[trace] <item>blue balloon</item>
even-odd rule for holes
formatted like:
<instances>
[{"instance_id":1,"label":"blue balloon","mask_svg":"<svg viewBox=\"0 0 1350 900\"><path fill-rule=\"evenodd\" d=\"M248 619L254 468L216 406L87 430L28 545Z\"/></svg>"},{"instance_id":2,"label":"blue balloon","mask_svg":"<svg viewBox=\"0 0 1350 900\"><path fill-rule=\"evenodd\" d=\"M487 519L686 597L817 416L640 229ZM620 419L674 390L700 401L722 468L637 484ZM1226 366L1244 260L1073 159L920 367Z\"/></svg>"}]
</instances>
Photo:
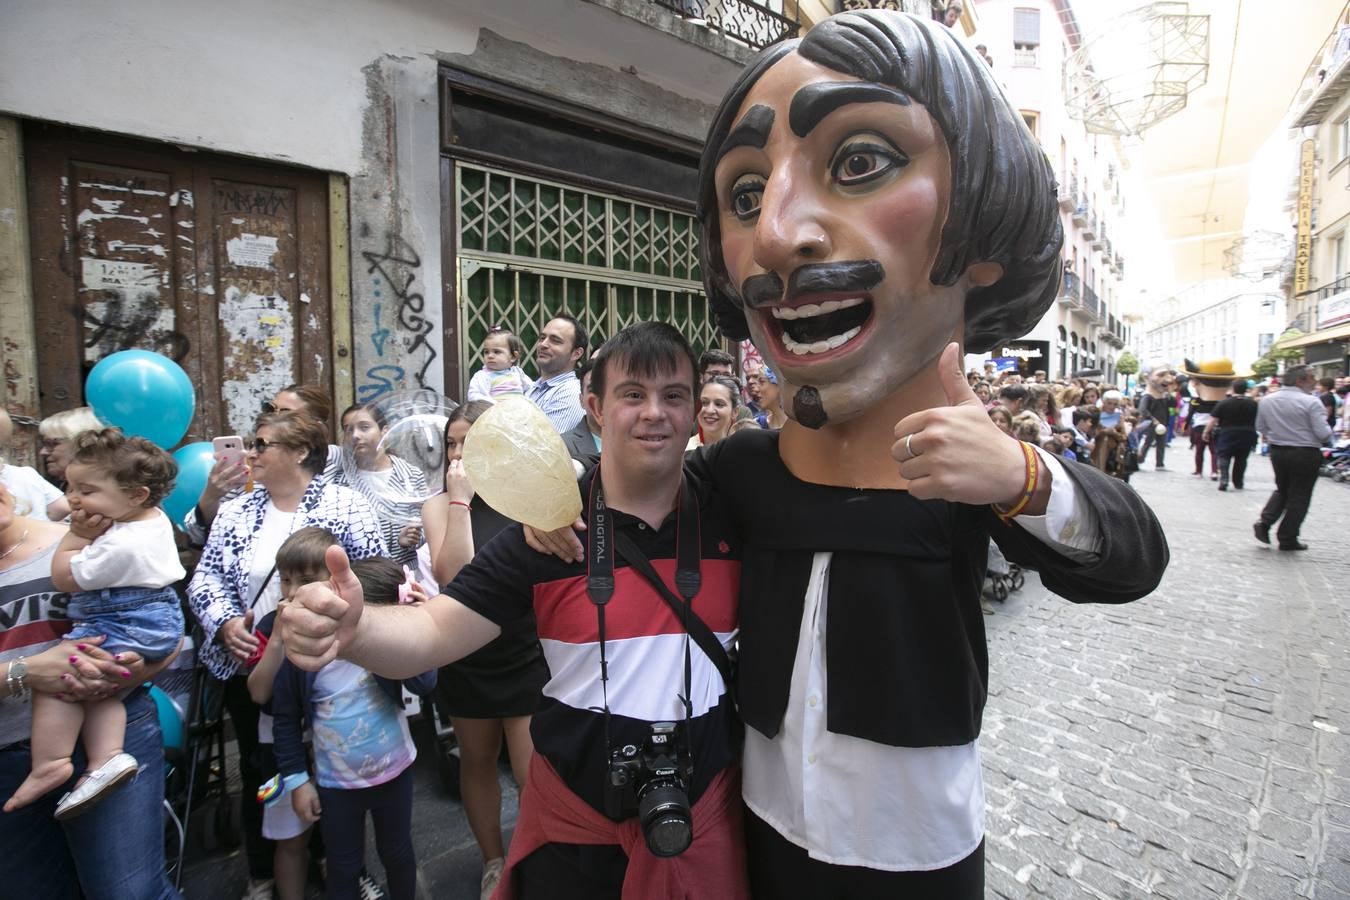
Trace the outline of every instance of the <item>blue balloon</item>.
<instances>
[{"instance_id":1,"label":"blue balloon","mask_svg":"<svg viewBox=\"0 0 1350 900\"><path fill-rule=\"evenodd\" d=\"M166 451L177 444L187 431L195 410L195 393L191 382L180 366L162 355L142 350L126 350L112 354L98 362L90 372L85 385L86 401L98 418L106 424L120 428L127 436L142 436Z\"/></svg>"},{"instance_id":2,"label":"blue balloon","mask_svg":"<svg viewBox=\"0 0 1350 900\"><path fill-rule=\"evenodd\" d=\"M207 483L209 474L215 462L212 444L208 442L196 442L182 446L172 454L178 466L178 472L173 491L162 502L162 508L176 525L180 525L189 512L196 506Z\"/></svg>"}]
</instances>

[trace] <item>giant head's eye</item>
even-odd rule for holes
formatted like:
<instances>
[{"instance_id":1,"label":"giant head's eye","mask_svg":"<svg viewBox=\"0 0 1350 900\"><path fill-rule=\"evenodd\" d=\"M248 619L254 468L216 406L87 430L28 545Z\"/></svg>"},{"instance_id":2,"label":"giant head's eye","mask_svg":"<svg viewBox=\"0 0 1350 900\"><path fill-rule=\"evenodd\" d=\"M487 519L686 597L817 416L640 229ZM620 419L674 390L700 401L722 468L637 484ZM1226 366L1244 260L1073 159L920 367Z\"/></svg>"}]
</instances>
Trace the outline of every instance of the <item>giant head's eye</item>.
<instances>
[{"instance_id":1,"label":"giant head's eye","mask_svg":"<svg viewBox=\"0 0 1350 900\"><path fill-rule=\"evenodd\" d=\"M851 141L839 150L832 164L832 176L839 185L847 187L864 184L880 177L893 170L908 164L908 156L886 143L878 140Z\"/></svg>"},{"instance_id":2,"label":"giant head's eye","mask_svg":"<svg viewBox=\"0 0 1350 900\"><path fill-rule=\"evenodd\" d=\"M758 214L762 202L764 183L758 176L743 176L735 181L731 187L730 207L737 218L743 221L753 218Z\"/></svg>"}]
</instances>

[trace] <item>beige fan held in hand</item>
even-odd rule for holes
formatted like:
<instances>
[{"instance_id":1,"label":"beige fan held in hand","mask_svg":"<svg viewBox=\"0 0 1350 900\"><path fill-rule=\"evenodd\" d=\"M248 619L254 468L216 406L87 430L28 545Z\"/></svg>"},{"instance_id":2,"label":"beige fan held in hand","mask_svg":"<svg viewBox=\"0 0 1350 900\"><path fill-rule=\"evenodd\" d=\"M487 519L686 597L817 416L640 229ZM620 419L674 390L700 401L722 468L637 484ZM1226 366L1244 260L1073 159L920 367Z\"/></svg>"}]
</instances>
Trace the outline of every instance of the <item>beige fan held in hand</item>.
<instances>
[{"instance_id":1,"label":"beige fan held in hand","mask_svg":"<svg viewBox=\"0 0 1350 900\"><path fill-rule=\"evenodd\" d=\"M561 438L545 415L527 398L510 395L498 401L475 421L465 439L462 461L472 487L494 509L506 517L541 531L551 531L570 525L580 515L582 504L572 461Z\"/></svg>"}]
</instances>

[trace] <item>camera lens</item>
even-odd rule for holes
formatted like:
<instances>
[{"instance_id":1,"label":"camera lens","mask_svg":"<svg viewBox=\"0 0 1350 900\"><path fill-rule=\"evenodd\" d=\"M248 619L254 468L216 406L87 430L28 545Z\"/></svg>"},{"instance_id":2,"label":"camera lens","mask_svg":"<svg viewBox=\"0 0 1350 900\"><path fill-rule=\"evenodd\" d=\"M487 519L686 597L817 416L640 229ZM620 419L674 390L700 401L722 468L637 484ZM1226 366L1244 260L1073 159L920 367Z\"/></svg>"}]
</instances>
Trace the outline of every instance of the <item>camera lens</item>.
<instances>
[{"instance_id":1,"label":"camera lens","mask_svg":"<svg viewBox=\"0 0 1350 900\"><path fill-rule=\"evenodd\" d=\"M687 849L692 841L692 816L686 793L679 785L667 782L650 786L643 794L639 802L639 816L649 850L657 857L673 857Z\"/></svg>"}]
</instances>

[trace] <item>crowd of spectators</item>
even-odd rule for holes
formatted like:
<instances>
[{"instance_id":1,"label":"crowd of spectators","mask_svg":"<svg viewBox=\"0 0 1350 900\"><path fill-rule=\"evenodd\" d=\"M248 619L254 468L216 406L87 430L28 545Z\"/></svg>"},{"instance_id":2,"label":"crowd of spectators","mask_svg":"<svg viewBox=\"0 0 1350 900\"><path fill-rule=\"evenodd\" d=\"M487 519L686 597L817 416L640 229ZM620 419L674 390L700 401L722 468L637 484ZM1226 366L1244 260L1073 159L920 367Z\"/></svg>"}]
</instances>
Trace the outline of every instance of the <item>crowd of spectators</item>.
<instances>
[{"instance_id":1,"label":"crowd of spectators","mask_svg":"<svg viewBox=\"0 0 1350 900\"><path fill-rule=\"evenodd\" d=\"M484 349L486 387L446 423L444 483L429 490L420 471L390 452L380 439L390 426L379 407L360 403L341 412L335 444L330 431L333 403L318 385L290 385L265 402L246 441L246 462L219 459L194 510L174 526L201 554L181 588L201 637L195 660L221 682L239 751L240 808L249 879L244 898L304 896L304 872L295 863L305 818L278 827L255 798L279 772L272 751L271 690L260 690L248 674L266 657L269 682L281 655L264 656L273 615L294 589L295 575L278 571L278 555L292 534L317 529L351 559L386 558L407 569L409 590L417 597L449 581L506 522L472 489L460 460L464 440L475 419L506 393L523 394L544 412L582 473L599 459L601 427L591 390L591 338L577 320L561 314L547 323L533 352L539 379L495 377L519 362L504 333L495 330ZM1000 430L1066 462L1084 464L1127 482L1139 469L1165 470L1167 446L1176 435L1190 438L1201 478L1204 449L1210 449L1219 490L1243 489L1247 457L1257 444L1254 409L1268 388L1235 378L1222 403L1195 404L1184 373L1162 366L1144 374L1133 397L1095 376L1048 379L1045 373L996 372L992 365L967 373L975 395ZM99 696L105 670L141 679L155 670L133 654L111 658L91 642L65 642L60 591L50 584L49 558L67 527L66 472L78 434L101 427L89 408L52 415L41 423L40 473L12 465L0 469L0 535L14 539L0 562L0 588L32 594L29 619L0 628L25 628L24 639L0 644L0 664L26 658L30 689L86 699ZM498 814L497 758L505 745L517 780L524 780L531 749L529 723L548 675L531 623L525 622L466 659L441 669L434 695L461 740L464 809L483 854L482 897L490 896L501 873L505 851ZM100 897L109 863L90 823L156 818L163 785L116 791L86 816L52 828L49 802L0 819L3 836L22 826L30 841L50 844L19 856ZM775 372L756 361L740 372L735 356L712 348L699 358L695 425L688 449L715 443L743 428L781 428L786 418ZM145 837L133 828L108 853L132 856L119 896L176 896L163 877L163 852L125 843ZM27 767L27 711L12 694L0 699L0 730L9 742L0 749L0 795ZM1350 379L1321 379L1313 391L1337 437L1350 439L1347 411ZM142 691L126 695L128 744L153 759L154 726ZM10 417L0 414L0 444L12 440ZM317 819L325 785L306 797ZM414 507L388 498L430 495ZM396 893L408 894L408 880L400 877ZM362 890L375 890L364 871ZM296 682L307 697L314 685Z\"/></svg>"},{"instance_id":2,"label":"crowd of spectators","mask_svg":"<svg viewBox=\"0 0 1350 900\"><path fill-rule=\"evenodd\" d=\"M355 560L385 558L415 574L416 594L447 582L506 521L476 495L459 459L472 421L506 393L524 394L544 412L582 472L599 459L600 424L590 403L591 339L579 321L562 314L547 322L532 353L539 379L505 379L518 359L500 328L485 340L482 398L460 406L447 422L445 483L429 490L421 471L390 451L381 439L391 424L378 404L350 405L333 423L333 399L318 385L292 384L265 400L246 440L244 461L219 456L197 505L176 523L189 574L178 586L199 638L194 661L220 683L238 752L240 823L249 877L244 898L303 897L308 827L316 818L323 827L320 798L346 794L308 794L300 818L258 802L277 772L270 685L249 677L266 658L266 682L280 670L279 640L268 643L275 614L303 577L278 562L292 536L320 533ZM103 655L93 641L64 641L63 593L51 584L50 558L67 529L66 473L79 434L103 427L88 407L52 414L40 423L39 471L11 464L0 469L0 535L14 538L0 562L0 589L32 593L28 619L0 626L0 665L22 661L29 675L7 678L8 686L87 700L101 696L104 669L141 680L170 661L148 665L135 654ZM492 894L504 860L496 763L501 746L509 747L514 775L522 782L531 750L529 724L548 675L531 622L441 671L433 697L455 729L461 755L461 788L466 816L483 853L482 896ZM174 897L158 837L148 849L145 829L120 829L118 841L99 831L113 820L157 822L165 785L137 777L135 788L115 788L88 813L60 824L51 817L59 793L0 818L0 836L26 836L18 883L80 884L86 896ZM785 418L773 371L758 366L741 375L732 354L711 348L699 359L697 413L689 448L711 444L743 428L781 427ZM0 729L8 739L0 750L0 801L11 794L29 766L27 708L12 694L0 699ZM128 714L126 742L141 762L157 758L154 707L140 689L123 697ZM319 855L316 868L350 882L350 853L344 851L340 865ZM379 896L377 884L362 870L359 896ZM0 416L0 444L10 444L14 427L6 413ZM112 878L108 868L118 855L136 861ZM399 897L411 890L406 877L389 886ZM424 504L411 505L405 498L429 495Z\"/></svg>"}]
</instances>

